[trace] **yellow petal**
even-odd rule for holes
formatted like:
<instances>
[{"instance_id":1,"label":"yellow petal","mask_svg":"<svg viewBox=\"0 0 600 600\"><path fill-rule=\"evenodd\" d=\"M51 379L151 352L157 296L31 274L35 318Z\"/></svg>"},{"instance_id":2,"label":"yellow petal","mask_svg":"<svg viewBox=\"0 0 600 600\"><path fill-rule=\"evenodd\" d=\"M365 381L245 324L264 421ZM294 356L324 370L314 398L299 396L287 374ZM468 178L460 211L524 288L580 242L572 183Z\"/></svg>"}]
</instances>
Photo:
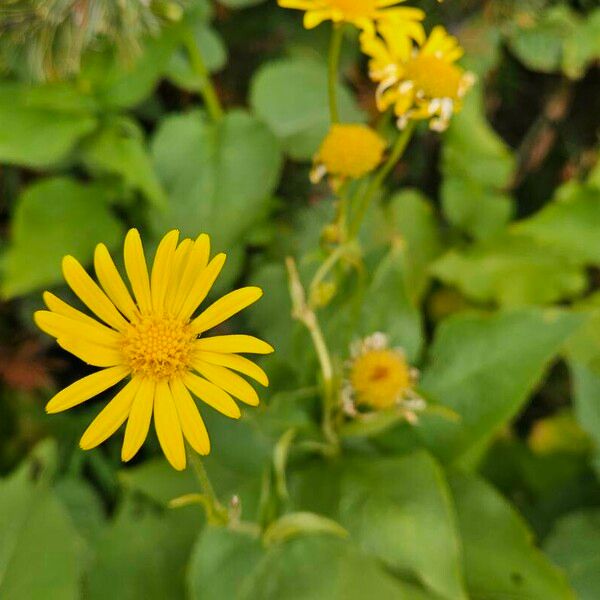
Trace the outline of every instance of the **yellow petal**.
<instances>
[{"instance_id":1,"label":"yellow petal","mask_svg":"<svg viewBox=\"0 0 600 600\"><path fill-rule=\"evenodd\" d=\"M43 295L44 301L49 310L58 314L77 320L81 321L89 325L101 325L97 320L86 314L74 308L50 292L46 291Z\"/></svg>"},{"instance_id":2,"label":"yellow petal","mask_svg":"<svg viewBox=\"0 0 600 600\"><path fill-rule=\"evenodd\" d=\"M252 378L262 385L267 387L269 384L268 375L256 364L245 357L234 354L225 354L213 352L197 351L195 356L199 359L212 364L220 365L239 372Z\"/></svg>"},{"instance_id":3,"label":"yellow petal","mask_svg":"<svg viewBox=\"0 0 600 600\"><path fill-rule=\"evenodd\" d=\"M96 275L102 287L108 296L115 305L129 320L133 320L138 314L137 308L124 282L120 275L108 250L104 244L97 244L94 256L94 264Z\"/></svg>"},{"instance_id":4,"label":"yellow petal","mask_svg":"<svg viewBox=\"0 0 600 600\"><path fill-rule=\"evenodd\" d=\"M190 238L185 238L179 245L174 253L172 268L167 289L164 303L166 311L171 315L174 311L174 305L178 286L181 280L183 272L185 269L189 260L191 252L194 246L194 242Z\"/></svg>"},{"instance_id":5,"label":"yellow petal","mask_svg":"<svg viewBox=\"0 0 600 600\"><path fill-rule=\"evenodd\" d=\"M178 312L178 317L184 319L188 319L206 297L225 263L226 255L222 253L215 256L201 273L193 285L186 297L181 308Z\"/></svg>"},{"instance_id":6,"label":"yellow petal","mask_svg":"<svg viewBox=\"0 0 600 600\"><path fill-rule=\"evenodd\" d=\"M126 236L124 246L124 260L127 273L137 304L142 312L146 313L150 312L152 307L151 298L149 277L141 239L139 233L136 229L131 229Z\"/></svg>"},{"instance_id":7,"label":"yellow petal","mask_svg":"<svg viewBox=\"0 0 600 600\"><path fill-rule=\"evenodd\" d=\"M131 460L139 450L146 438L149 430L152 414L155 391L155 383L151 380L143 378L133 400L126 428L124 440L122 448L121 457L124 462Z\"/></svg>"},{"instance_id":8,"label":"yellow petal","mask_svg":"<svg viewBox=\"0 0 600 600\"><path fill-rule=\"evenodd\" d=\"M115 385L129 374L129 369L123 366L116 366L102 370L80 379L58 393L46 404L46 413L55 413L63 411L73 407L99 394Z\"/></svg>"},{"instance_id":9,"label":"yellow petal","mask_svg":"<svg viewBox=\"0 0 600 600\"><path fill-rule=\"evenodd\" d=\"M228 393L206 380L191 373L186 373L182 381L189 390L204 402L216 410L229 417L234 418L238 418L242 415L238 406Z\"/></svg>"},{"instance_id":10,"label":"yellow petal","mask_svg":"<svg viewBox=\"0 0 600 600\"><path fill-rule=\"evenodd\" d=\"M185 437L193 449L201 455L208 455L210 451L210 442L207 430L203 420L193 399L182 380L178 378L174 378L170 383L171 390L179 416L179 420Z\"/></svg>"},{"instance_id":11,"label":"yellow petal","mask_svg":"<svg viewBox=\"0 0 600 600\"><path fill-rule=\"evenodd\" d=\"M159 442L167 459L174 468L180 471L186 468L186 457L182 431L175 403L169 385L164 381L157 383L154 400L154 423Z\"/></svg>"},{"instance_id":12,"label":"yellow petal","mask_svg":"<svg viewBox=\"0 0 600 600\"><path fill-rule=\"evenodd\" d=\"M168 285L171 272L174 255L177 245L179 234L178 230L172 230L164 236L159 244L156 252L151 275L151 290L152 304L155 311L159 312L163 310Z\"/></svg>"},{"instance_id":13,"label":"yellow petal","mask_svg":"<svg viewBox=\"0 0 600 600\"><path fill-rule=\"evenodd\" d=\"M208 380L248 405L257 406L260 402L257 393L251 385L241 377L224 367L207 363L196 359L193 363L193 368Z\"/></svg>"},{"instance_id":14,"label":"yellow petal","mask_svg":"<svg viewBox=\"0 0 600 600\"><path fill-rule=\"evenodd\" d=\"M81 338L68 336L58 338L57 343L66 351L71 353L81 360L90 365L98 367L106 367L115 366L123 363L123 357L120 351L115 348L110 348L101 345L95 344Z\"/></svg>"},{"instance_id":15,"label":"yellow petal","mask_svg":"<svg viewBox=\"0 0 600 600\"><path fill-rule=\"evenodd\" d=\"M245 335L224 335L198 339L194 345L196 350L225 353L243 353L268 354L274 351L273 347L267 343L253 336Z\"/></svg>"},{"instance_id":16,"label":"yellow petal","mask_svg":"<svg viewBox=\"0 0 600 600\"><path fill-rule=\"evenodd\" d=\"M88 450L98 446L115 433L128 417L135 395L141 383L140 379L135 378L124 386L122 390L112 399L96 417L88 427L84 433L80 441L80 447L84 450Z\"/></svg>"},{"instance_id":17,"label":"yellow petal","mask_svg":"<svg viewBox=\"0 0 600 600\"><path fill-rule=\"evenodd\" d=\"M210 253L210 238L205 234L201 234L194 242L188 259L183 269L176 287L172 310L174 314L178 314L181 309L191 290L200 275L207 266Z\"/></svg>"},{"instance_id":18,"label":"yellow petal","mask_svg":"<svg viewBox=\"0 0 600 600\"><path fill-rule=\"evenodd\" d=\"M94 321L90 324L49 311L36 311L34 314L34 321L41 330L56 338L80 338L89 343L95 344L109 348L116 349L122 340L121 335L115 331L99 323Z\"/></svg>"},{"instance_id":19,"label":"yellow petal","mask_svg":"<svg viewBox=\"0 0 600 600\"><path fill-rule=\"evenodd\" d=\"M262 290L257 287L245 287L229 293L215 302L201 313L197 318L192 321L191 326L192 332L198 334L213 328L258 300L263 294Z\"/></svg>"},{"instance_id":20,"label":"yellow petal","mask_svg":"<svg viewBox=\"0 0 600 600\"><path fill-rule=\"evenodd\" d=\"M76 295L102 320L112 327L118 330L124 330L127 326L127 322L115 307L115 306L102 290L92 279L83 268L79 262L72 256L65 256L62 263L63 272L65 279Z\"/></svg>"}]
</instances>

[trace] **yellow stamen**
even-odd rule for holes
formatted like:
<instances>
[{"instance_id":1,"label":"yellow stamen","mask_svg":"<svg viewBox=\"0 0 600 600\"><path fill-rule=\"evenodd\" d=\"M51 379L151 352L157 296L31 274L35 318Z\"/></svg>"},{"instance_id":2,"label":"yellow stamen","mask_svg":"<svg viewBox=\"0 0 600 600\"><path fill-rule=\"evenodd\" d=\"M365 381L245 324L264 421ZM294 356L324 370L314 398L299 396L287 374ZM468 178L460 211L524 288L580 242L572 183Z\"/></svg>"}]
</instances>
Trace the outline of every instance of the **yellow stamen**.
<instances>
[{"instance_id":1,"label":"yellow stamen","mask_svg":"<svg viewBox=\"0 0 600 600\"><path fill-rule=\"evenodd\" d=\"M125 334L121 349L126 363L131 369L134 375L138 375L156 381L168 379L189 369L193 341L196 337L191 331L189 326L186 322L167 316L150 314L142 316L132 323Z\"/></svg>"},{"instance_id":2,"label":"yellow stamen","mask_svg":"<svg viewBox=\"0 0 600 600\"><path fill-rule=\"evenodd\" d=\"M449 98L456 99L459 95L462 73L456 66L435 56L431 55L418 54L405 65L405 79L413 82L417 93L421 92L426 98Z\"/></svg>"}]
</instances>

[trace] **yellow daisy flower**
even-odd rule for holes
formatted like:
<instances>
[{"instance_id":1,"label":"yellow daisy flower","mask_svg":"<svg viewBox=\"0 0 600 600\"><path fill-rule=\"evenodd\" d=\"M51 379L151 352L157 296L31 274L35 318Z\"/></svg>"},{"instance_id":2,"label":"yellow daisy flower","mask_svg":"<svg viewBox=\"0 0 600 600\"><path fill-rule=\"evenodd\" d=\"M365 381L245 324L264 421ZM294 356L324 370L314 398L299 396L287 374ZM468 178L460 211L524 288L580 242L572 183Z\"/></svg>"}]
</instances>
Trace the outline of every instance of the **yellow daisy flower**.
<instances>
[{"instance_id":1,"label":"yellow daisy flower","mask_svg":"<svg viewBox=\"0 0 600 600\"><path fill-rule=\"evenodd\" d=\"M267 354L274 350L269 344L249 335L224 335L204 337L205 332L223 322L260 298L263 291L256 287L245 287L227 294L194 316L200 304L205 300L225 261L225 254L218 254L209 261L210 241L206 234L179 242L179 231L168 232L159 245L149 274L139 233L134 228L127 233L124 245L124 264L133 295L121 277L105 245L96 246L94 261L97 284L73 256L65 256L62 264L65 280L73 291L97 318L92 317L71 306L49 292L43 293L47 309L36 312L34 318L40 329L54 337L62 348L100 370L77 381L55 395L46 406L47 413L57 413L76 406L127 379L127 382L91 423L81 438L80 447L86 450L99 446L127 420L121 458L126 462L133 458L147 437L152 417L158 438L165 455L175 469L182 470L187 465L184 438L195 451L206 456L210 450L208 433L191 394L228 417L240 418L240 410L233 397L253 407L260 402L256 391L236 371L268 386L268 378L262 369L239 353Z\"/></svg>"},{"instance_id":2,"label":"yellow daisy flower","mask_svg":"<svg viewBox=\"0 0 600 600\"><path fill-rule=\"evenodd\" d=\"M333 124L330 129L321 146L314 158L314 164L311 174L311 181L316 184L327 174L338 182L348 179L358 179L372 171L381 163L386 146L385 140L381 136L368 126L360 124Z\"/></svg>"},{"instance_id":3,"label":"yellow daisy flower","mask_svg":"<svg viewBox=\"0 0 600 600\"><path fill-rule=\"evenodd\" d=\"M376 411L396 408L404 412L406 418L413 423L416 419L416 412L425 409L425 404L414 389L418 379L418 371L410 366L403 351L397 348L391 348L386 334L376 333L353 345L352 357L348 365L349 374L344 393L345 410L349 414L356 414L356 407L363 407Z\"/></svg>"},{"instance_id":4,"label":"yellow daisy flower","mask_svg":"<svg viewBox=\"0 0 600 600\"><path fill-rule=\"evenodd\" d=\"M380 111L384 111L393 105L400 129L404 128L409 120L430 119L430 129L441 131L446 129L453 114L461 109L463 98L475 81L473 74L466 72L454 63L462 56L463 52L456 39L448 34L443 27L436 27L425 41L416 40L416 47L403 35L398 35L397 31L387 23L382 23L378 29L381 36L366 34L361 34L361 44L363 52L371 57L370 66L370 78L379 83L377 90L377 103Z\"/></svg>"},{"instance_id":5,"label":"yellow daisy flower","mask_svg":"<svg viewBox=\"0 0 600 600\"><path fill-rule=\"evenodd\" d=\"M397 22L412 23L411 27L420 27L420 22L425 18L425 13L419 9L413 8L395 7L406 0L277 0L280 7L306 11L304 17L304 25L306 29L312 29L325 21L330 20L335 23L349 23L363 30L372 31L374 22L383 19L393 19Z\"/></svg>"}]
</instances>

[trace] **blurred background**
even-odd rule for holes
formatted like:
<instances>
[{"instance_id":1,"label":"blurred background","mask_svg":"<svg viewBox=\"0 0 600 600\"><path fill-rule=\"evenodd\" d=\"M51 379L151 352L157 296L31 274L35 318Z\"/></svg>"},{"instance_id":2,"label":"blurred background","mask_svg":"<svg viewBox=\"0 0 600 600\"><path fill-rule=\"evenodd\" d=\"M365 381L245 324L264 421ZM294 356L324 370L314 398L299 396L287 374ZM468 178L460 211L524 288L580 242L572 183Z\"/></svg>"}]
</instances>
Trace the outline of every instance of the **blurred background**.
<instances>
[{"instance_id":1,"label":"blurred background","mask_svg":"<svg viewBox=\"0 0 600 600\"><path fill-rule=\"evenodd\" d=\"M89 265L95 245L104 241L119 261L125 231L139 227L149 253L168 229L179 228L185 237L210 232L214 249L229 255L216 295L244 283L263 286L266 298L230 327L269 339L278 352L262 364L273 380L260 408L237 424L204 411L214 447L206 465L222 498L241 497L244 516L264 524L290 509L332 515L337 478L313 457L290 455L289 493L270 493L282 478L272 454L290 428L311 439L318 410L316 361L305 332L292 320L283 260L292 254L306 276L331 252L321 233L333 215L330 188L309 183L312 157L328 129L326 60L331 27L304 30L300 12L280 9L274 0L167 1L2 0L0 6L0 511L0 597L4 599L71 598L354 598L361 590L388 598L600 598L600 166L597 161L600 120L600 7L597 0L414 1L427 12L426 28L442 23L466 48L462 63L479 77L463 109L443 136L421 127L390 179L385 212L371 211L362 239L368 274L365 283L350 275L327 291L320 316L336 362L343 365L351 340L381 329L424 371L424 386L465 419L465 426L423 423L424 442L405 424L347 441L350 450L384 461L424 446L443 466L452 463L477 475L477 483L454 479L460 535L448 543L465 550L456 567L439 563L446 550L429 540L446 535L437 510L416 525L408 508L408 529L394 529L396 536L425 549L420 559L382 555L368 542L357 544L370 560L342 548L304 546L287 559L288 582L272 553L260 558L260 568L240 584L237 579L258 559L246 539L234 541L204 529L201 507L166 509L169 499L198 489L192 474L172 471L162 456L154 433L130 466L120 464L121 433L91 453L78 450L78 438L100 408L98 399L60 415L45 415L43 405L57 390L91 371L35 329L31 316L47 288L72 301L62 279L59 260L68 253ZM356 32L348 28L344 39L340 99L343 120L374 123L379 116ZM210 73L225 114L216 125L205 116L203 98L206 76ZM397 271L382 268L388 248L400 240L409 244ZM413 468L405 468L410 506L421 504ZM341 583L335 590L318 588L330 560ZM379 581L380 563L408 586ZM354 497L354 510L386 515L383 505L362 506ZM492 325L469 319L472 310L485 312ZM530 545L534 536L549 558Z\"/></svg>"}]
</instances>

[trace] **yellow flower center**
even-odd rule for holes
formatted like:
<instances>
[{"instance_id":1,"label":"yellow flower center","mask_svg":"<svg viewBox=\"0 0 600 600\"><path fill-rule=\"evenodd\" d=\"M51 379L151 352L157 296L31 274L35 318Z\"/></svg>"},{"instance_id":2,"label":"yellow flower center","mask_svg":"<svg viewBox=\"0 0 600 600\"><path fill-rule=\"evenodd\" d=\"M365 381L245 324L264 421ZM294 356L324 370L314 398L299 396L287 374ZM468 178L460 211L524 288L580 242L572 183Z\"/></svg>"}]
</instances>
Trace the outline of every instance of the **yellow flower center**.
<instances>
[{"instance_id":1,"label":"yellow flower center","mask_svg":"<svg viewBox=\"0 0 600 600\"><path fill-rule=\"evenodd\" d=\"M354 178L359 178L365 175L377 167L382 159L385 148L385 142L377 133L367 126L358 124L338 124L332 126L315 159L317 164L322 164L330 175Z\"/></svg>"},{"instance_id":2,"label":"yellow flower center","mask_svg":"<svg viewBox=\"0 0 600 600\"><path fill-rule=\"evenodd\" d=\"M340 11L348 18L360 18L369 17L376 11L377 5L376 0L328 0L331 7Z\"/></svg>"},{"instance_id":3,"label":"yellow flower center","mask_svg":"<svg viewBox=\"0 0 600 600\"><path fill-rule=\"evenodd\" d=\"M186 323L168 316L156 315L144 315L137 321L132 323L125 335L121 349L126 363L131 369L133 374L149 378L157 381L170 378L188 368L193 342L196 336L191 333Z\"/></svg>"},{"instance_id":4,"label":"yellow flower center","mask_svg":"<svg viewBox=\"0 0 600 600\"><path fill-rule=\"evenodd\" d=\"M392 350L384 349L382 350L371 350L356 358L352 366L350 377L350 382L356 395L357 403L380 409L391 408L411 387L411 376L409 367L402 355Z\"/></svg>"},{"instance_id":5,"label":"yellow flower center","mask_svg":"<svg viewBox=\"0 0 600 600\"><path fill-rule=\"evenodd\" d=\"M408 62L405 66L405 78L409 81L413 81L416 93L421 92L426 97L431 99L436 98L447 98L456 99L459 94L460 85L462 77L462 73L460 69L454 65L432 55L417 55Z\"/></svg>"}]
</instances>

